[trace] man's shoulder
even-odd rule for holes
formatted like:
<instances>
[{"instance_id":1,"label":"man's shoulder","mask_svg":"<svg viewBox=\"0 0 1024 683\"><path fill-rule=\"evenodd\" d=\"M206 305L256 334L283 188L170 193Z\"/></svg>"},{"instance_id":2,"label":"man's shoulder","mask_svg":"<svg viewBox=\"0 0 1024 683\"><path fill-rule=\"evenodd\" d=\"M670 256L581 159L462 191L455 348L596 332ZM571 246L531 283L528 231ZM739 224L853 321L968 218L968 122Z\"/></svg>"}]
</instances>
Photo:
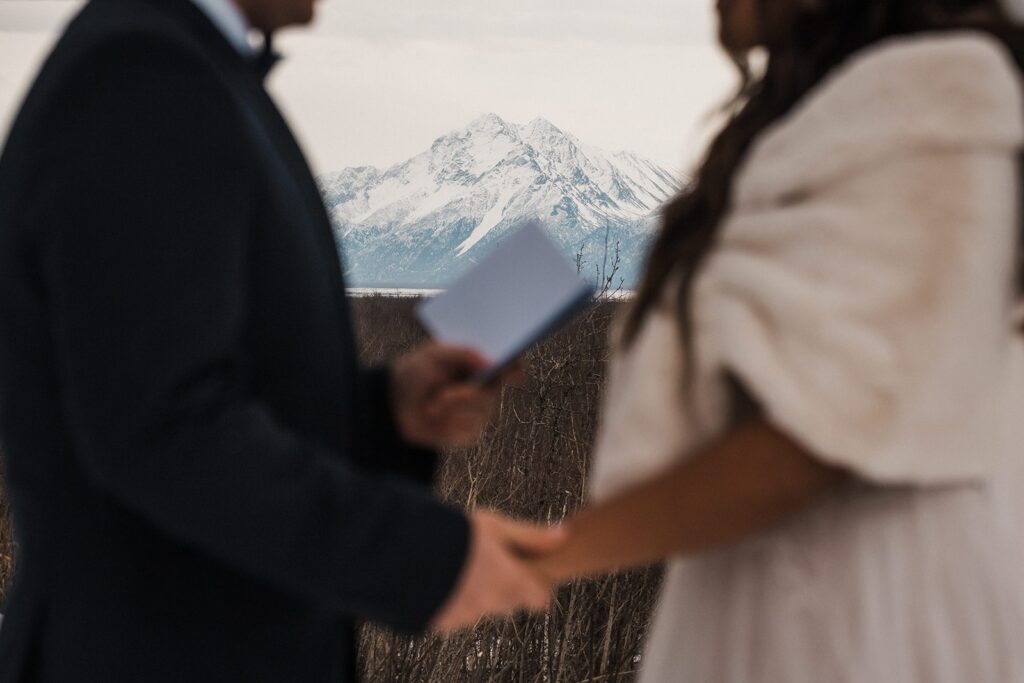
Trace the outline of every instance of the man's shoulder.
<instances>
[{"instance_id":1,"label":"man's shoulder","mask_svg":"<svg viewBox=\"0 0 1024 683\"><path fill-rule=\"evenodd\" d=\"M166 62L174 63L176 68L184 66L200 71L216 69L216 61L209 50L172 14L161 10L157 5L137 0L93 0L71 21L44 66L41 76L59 76L68 71L80 70L84 78L92 78L91 70L108 63L122 67L129 73L134 62L144 60L151 65Z\"/></svg>"},{"instance_id":2,"label":"man's shoulder","mask_svg":"<svg viewBox=\"0 0 1024 683\"><path fill-rule=\"evenodd\" d=\"M65 31L65 36L88 37L95 39L114 34L135 32L148 33L162 33L166 35L173 35L179 30L172 18L166 11L161 11L158 5L149 2L137 0L92 0L84 5L80 11L69 23Z\"/></svg>"},{"instance_id":3,"label":"man's shoulder","mask_svg":"<svg viewBox=\"0 0 1024 683\"><path fill-rule=\"evenodd\" d=\"M165 140L168 145L176 144L183 130L212 148L236 150L245 146L241 116L226 81L232 76L221 69L213 55L189 35L188 31L144 2L133 0L93 0L73 19L44 64L13 123L0 160L0 185L27 191L24 183L35 182L80 158L92 158L98 145L131 160L139 141Z\"/></svg>"},{"instance_id":4,"label":"man's shoulder","mask_svg":"<svg viewBox=\"0 0 1024 683\"><path fill-rule=\"evenodd\" d=\"M76 124L87 120L89 110L132 109L151 109L150 102L141 101L140 94L159 98L168 111L189 112L193 118L219 113L221 119L231 98L227 83L231 76L218 59L218 54L189 31L182 22L152 3L139 0L93 0L72 20L44 63L18 117L31 127L49 122L71 131Z\"/></svg>"}]
</instances>

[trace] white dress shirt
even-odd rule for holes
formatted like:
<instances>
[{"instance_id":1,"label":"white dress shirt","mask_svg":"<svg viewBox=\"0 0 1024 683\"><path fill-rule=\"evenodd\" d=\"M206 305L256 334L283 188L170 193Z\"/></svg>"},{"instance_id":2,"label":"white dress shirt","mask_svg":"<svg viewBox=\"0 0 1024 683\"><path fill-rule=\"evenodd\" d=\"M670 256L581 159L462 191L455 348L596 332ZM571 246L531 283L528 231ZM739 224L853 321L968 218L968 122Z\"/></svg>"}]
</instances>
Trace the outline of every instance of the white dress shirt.
<instances>
[{"instance_id":1,"label":"white dress shirt","mask_svg":"<svg viewBox=\"0 0 1024 683\"><path fill-rule=\"evenodd\" d=\"M257 50L250 42L249 38L252 28L244 14L233 0L191 0L199 8L222 33L238 52L245 56L254 56Z\"/></svg>"}]
</instances>

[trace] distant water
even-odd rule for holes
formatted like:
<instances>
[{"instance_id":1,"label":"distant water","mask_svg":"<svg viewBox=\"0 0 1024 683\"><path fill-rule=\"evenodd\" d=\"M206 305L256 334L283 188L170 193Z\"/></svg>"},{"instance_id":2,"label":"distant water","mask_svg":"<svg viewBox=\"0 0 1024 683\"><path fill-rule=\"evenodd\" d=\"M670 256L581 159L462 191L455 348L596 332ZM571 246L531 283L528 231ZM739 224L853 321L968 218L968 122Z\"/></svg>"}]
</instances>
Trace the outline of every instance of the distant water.
<instances>
[{"instance_id":1,"label":"distant water","mask_svg":"<svg viewBox=\"0 0 1024 683\"><path fill-rule=\"evenodd\" d=\"M346 291L350 297L356 298L381 297L404 298L417 298L434 296L444 290L436 289L385 288L350 288Z\"/></svg>"},{"instance_id":2,"label":"distant water","mask_svg":"<svg viewBox=\"0 0 1024 683\"><path fill-rule=\"evenodd\" d=\"M393 288L349 288L347 292L349 297L356 298L384 297L397 298L421 298L435 296L444 290L437 289ZM606 294L601 298L611 300L627 300L632 299L635 293L631 290L620 290Z\"/></svg>"}]
</instances>

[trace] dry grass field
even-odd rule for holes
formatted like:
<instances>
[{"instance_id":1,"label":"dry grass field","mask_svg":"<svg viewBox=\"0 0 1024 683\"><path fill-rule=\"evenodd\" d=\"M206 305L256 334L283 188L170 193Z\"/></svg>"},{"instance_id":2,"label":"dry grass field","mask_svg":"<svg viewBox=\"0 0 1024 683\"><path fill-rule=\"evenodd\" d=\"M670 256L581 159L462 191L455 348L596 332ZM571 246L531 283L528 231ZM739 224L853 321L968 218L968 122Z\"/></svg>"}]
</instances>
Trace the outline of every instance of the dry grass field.
<instances>
[{"instance_id":1,"label":"dry grass field","mask_svg":"<svg viewBox=\"0 0 1024 683\"><path fill-rule=\"evenodd\" d=\"M563 518L581 506L607 359L607 329L620 303L609 302L599 305L529 354L530 376L525 387L505 389L498 417L476 447L448 453L439 486L443 496L462 505L492 507L520 517L547 522ZM449 683L454 682L622 683L634 679L657 582L654 572L637 573L574 583L562 589L548 615L484 624L472 632L447 640L399 638L368 628L363 635L363 669L367 682ZM425 339L412 314L414 300L379 297L354 300L354 307L366 362L380 362L410 349Z\"/></svg>"},{"instance_id":2,"label":"dry grass field","mask_svg":"<svg viewBox=\"0 0 1024 683\"><path fill-rule=\"evenodd\" d=\"M447 453L438 490L444 497L466 507L485 506L524 518L546 522L559 520L581 506L606 362L608 324L619 304L611 302L599 305L529 354L529 380L524 387L505 389L497 418L476 447ZM544 683L620 683L634 679L657 582L654 571L573 583L561 589L551 610L546 615L482 624L477 629L449 639L398 637L371 627L363 630L361 664L365 680L377 683L533 682ZM395 357L422 342L425 335L413 318L414 299L373 297L352 300L366 361L373 363ZM0 589L8 583L14 554L5 505L0 498Z\"/></svg>"}]
</instances>

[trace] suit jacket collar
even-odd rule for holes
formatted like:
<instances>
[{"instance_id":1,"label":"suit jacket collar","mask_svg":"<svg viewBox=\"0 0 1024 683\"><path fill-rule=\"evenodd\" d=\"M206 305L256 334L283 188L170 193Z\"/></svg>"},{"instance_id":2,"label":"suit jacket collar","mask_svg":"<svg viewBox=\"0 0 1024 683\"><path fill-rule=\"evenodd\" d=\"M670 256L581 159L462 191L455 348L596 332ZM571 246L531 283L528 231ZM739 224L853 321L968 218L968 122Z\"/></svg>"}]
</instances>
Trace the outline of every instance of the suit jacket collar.
<instances>
[{"instance_id":1,"label":"suit jacket collar","mask_svg":"<svg viewBox=\"0 0 1024 683\"><path fill-rule=\"evenodd\" d=\"M252 73L262 80L279 58L271 47L272 43L268 38L264 52L251 55L242 55L225 34L193 0L129 0L147 4L173 18L198 41L226 64L239 67Z\"/></svg>"},{"instance_id":2,"label":"suit jacket collar","mask_svg":"<svg viewBox=\"0 0 1024 683\"><path fill-rule=\"evenodd\" d=\"M233 0L191 0L194 4L200 8L211 22L215 25L240 54L249 57L255 56L256 51L249 41L249 36L252 28L246 16Z\"/></svg>"}]
</instances>

